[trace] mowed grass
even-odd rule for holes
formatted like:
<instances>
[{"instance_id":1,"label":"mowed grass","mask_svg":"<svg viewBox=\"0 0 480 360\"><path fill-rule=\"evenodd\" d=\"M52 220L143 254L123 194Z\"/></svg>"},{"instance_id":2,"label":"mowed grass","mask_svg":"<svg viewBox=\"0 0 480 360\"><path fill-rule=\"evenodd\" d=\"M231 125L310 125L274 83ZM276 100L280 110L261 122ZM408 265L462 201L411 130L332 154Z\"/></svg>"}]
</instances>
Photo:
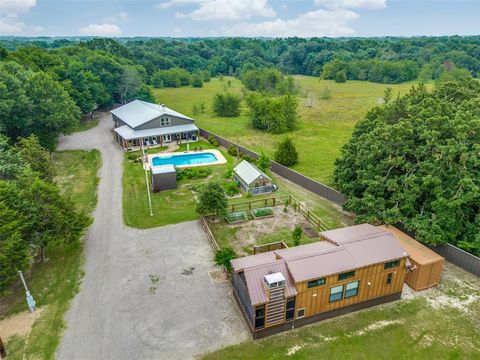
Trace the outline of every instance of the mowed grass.
<instances>
[{"instance_id":1,"label":"mowed grass","mask_svg":"<svg viewBox=\"0 0 480 360\"><path fill-rule=\"evenodd\" d=\"M227 77L220 79L216 77L199 89L190 87L153 89L158 103L163 103L195 119L198 126L259 152L264 151L272 157L278 143L287 135L293 138L299 153L299 163L292 168L301 173L331 186L335 159L339 157L341 148L349 139L356 123L372 108L377 105L377 100L382 97L385 89L391 86L394 96L407 93L414 83L408 83L389 85L358 81L348 81L342 84L307 76L294 76L298 88L299 112L298 128L290 133L276 135L254 129L251 126L248 114L248 110L242 101L241 117L233 118L225 118L217 117L213 114L212 105L215 94L226 91L242 95L242 84L238 79ZM330 90L330 99L324 101L320 97L321 90L326 87ZM194 106L199 108L202 103L205 107L205 113L193 113Z\"/></svg>"},{"instance_id":2,"label":"mowed grass","mask_svg":"<svg viewBox=\"0 0 480 360\"><path fill-rule=\"evenodd\" d=\"M197 203L197 196L200 187L210 181L215 181L222 184L233 180L225 177L226 171L242 160L232 157L224 148L217 148L205 141L190 144L190 148L201 146L205 149L219 149L227 160L227 164L206 166L213 171L207 178L199 179L183 179L177 182L177 188L150 194L152 201L153 216L150 217L145 173L141 163L128 159L130 153L126 153L124 157L123 184L123 215L125 224L132 227L141 228L148 228L198 219L199 217L195 210ZM272 194L261 195L249 197L244 193L239 197L230 199L228 203L233 204L247 201L260 200L277 196L292 194L302 201L327 223L333 228L352 223L351 217L341 211L339 207L316 195L309 192L294 184L276 176L272 175L273 179L279 185L279 190ZM151 148L148 153L163 152L165 148ZM187 148L183 143L177 151L183 151ZM147 176L151 190L151 178L149 172Z\"/></svg>"},{"instance_id":3,"label":"mowed grass","mask_svg":"<svg viewBox=\"0 0 480 360\"><path fill-rule=\"evenodd\" d=\"M7 342L8 359L53 359L65 325L63 319L65 312L69 309L70 302L77 292L83 275L83 242L73 244L48 247L46 251L48 261L44 263L36 263L30 274L25 274L31 292L35 299L38 307L43 307L44 311L40 318L36 320L28 337L15 336ZM98 180L96 174L101 164L100 152L94 151L62 151L54 154L54 160L57 173L56 180L65 194L70 195L78 210L90 212L94 209L96 202L96 187ZM26 310L25 297L23 289L19 284L11 293L0 312L1 318Z\"/></svg>"},{"instance_id":4,"label":"mowed grass","mask_svg":"<svg viewBox=\"0 0 480 360\"><path fill-rule=\"evenodd\" d=\"M394 359L416 360L443 359L480 359L480 330L478 322L480 315L480 279L452 265L447 264L442 281L438 288L416 293L411 297L387 304L348 314L259 340L246 342L221 349L215 352L204 355L203 360L238 359L262 360L273 359Z\"/></svg>"}]
</instances>

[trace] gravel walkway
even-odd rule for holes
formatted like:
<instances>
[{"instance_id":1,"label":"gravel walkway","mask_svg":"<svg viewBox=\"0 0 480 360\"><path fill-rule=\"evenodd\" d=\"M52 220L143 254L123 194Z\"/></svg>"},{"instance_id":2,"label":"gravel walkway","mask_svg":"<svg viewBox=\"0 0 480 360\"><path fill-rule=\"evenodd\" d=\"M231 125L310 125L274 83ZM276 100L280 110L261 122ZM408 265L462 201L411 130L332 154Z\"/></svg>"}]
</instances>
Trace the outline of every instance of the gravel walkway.
<instances>
[{"instance_id":1,"label":"gravel walkway","mask_svg":"<svg viewBox=\"0 0 480 360\"><path fill-rule=\"evenodd\" d=\"M144 230L129 228L122 224L122 189L121 185L123 152L113 141L111 115L103 114L98 127L89 130L60 138L59 150L78 149L100 149L103 163L99 173L98 204L93 214L94 221L87 235L85 250L85 276L79 292L66 316L67 328L56 355L56 359L189 359L196 355L248 339L249 333L232 297L230 284L226 282L213 284L208 274L214 267L210 245L199 223L195 221Z\"/></svg>"}]
</instances>

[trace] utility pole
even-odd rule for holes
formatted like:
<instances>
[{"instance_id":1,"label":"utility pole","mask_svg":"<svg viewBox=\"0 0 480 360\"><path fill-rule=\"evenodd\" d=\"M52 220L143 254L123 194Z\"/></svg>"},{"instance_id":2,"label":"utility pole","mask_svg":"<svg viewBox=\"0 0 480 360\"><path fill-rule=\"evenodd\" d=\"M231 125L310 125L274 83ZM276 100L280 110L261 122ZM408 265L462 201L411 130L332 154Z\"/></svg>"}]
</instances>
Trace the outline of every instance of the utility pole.
<instances>
[{"instance_id":1,"label":"utility pole","mask_svg":"<svg viewBox=\"0 0 480 360\"><path fill-rule=\"evenodd\" d=\"M26 299L29 309L30 312L32 312L36 311L36 303L33 297L30 293L23 275L22 271L18 271L19 275L25 289Z\"/></svg>"},{"instance_id":2,"label":"utility pole","mask_svg":"<svg viewBox=\"0 0 480 360\"><path fill-rule=\"evenodd\" d=\"M147 191L148 200L149 204L150 216L153 216L152 204L151 200L151 196L149 188L148 173L145 158L146 158L143 145L145 139L141 138L142 161L142 162L142 165L144 169Z\"/></svg>"}]
</instances>

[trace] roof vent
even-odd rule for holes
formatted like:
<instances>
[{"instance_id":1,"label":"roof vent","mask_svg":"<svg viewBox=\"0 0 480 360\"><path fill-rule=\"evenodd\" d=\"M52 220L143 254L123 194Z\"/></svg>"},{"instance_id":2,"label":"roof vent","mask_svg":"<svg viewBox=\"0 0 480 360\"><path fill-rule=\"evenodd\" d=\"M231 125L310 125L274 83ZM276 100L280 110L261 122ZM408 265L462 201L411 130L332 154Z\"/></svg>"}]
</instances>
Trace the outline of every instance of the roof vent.
<instances>
[{"instance_id":1,"label":"roof vent","mask_svg":"<svg viewBox=\"0 0 480 360\"><path fill-rule=\"evenodd\" d=\"M285 286L286 280L282 273L278 272L276 273L269 274L264 276L264 281L266 286L271 289Z\"/></svg>"}]
</instances>

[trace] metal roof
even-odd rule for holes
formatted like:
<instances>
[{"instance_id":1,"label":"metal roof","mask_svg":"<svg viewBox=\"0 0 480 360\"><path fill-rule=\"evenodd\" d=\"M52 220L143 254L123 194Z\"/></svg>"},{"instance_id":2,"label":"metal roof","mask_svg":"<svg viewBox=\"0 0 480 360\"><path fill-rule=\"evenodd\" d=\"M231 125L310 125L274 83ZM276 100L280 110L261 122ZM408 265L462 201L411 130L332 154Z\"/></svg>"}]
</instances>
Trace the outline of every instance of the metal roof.
<instances>
[{"instance_id":1,"label":"metal roof","mask_svg":"<svg viewBox=\"0 0 480 360\"><path fill-rule=\"evenodd\" d=\"M153 166L151 169L152 174L174 173L176 172L175 166L170 164L166 164L166 165Z\"/></svg>"},{"instance_id":2,"label":"metal roof","mask_svg":"<svg viewBox=\"0 0 480 360\"><path fill-rule=\"evenodd\" d=\"M423 265L439 261L445 259L433 251L405 233L393 226L383 225L378 227L379 228L391 233L399 242L405 249L408 253L410 258L416 262Z\"/></svg>"},{"instance_id":3,"label":"metal roof","mask_svg":"<svg viewBox=\"0 0 480 360\"><path fill-rule=\"evenodd\" d=\"M288 279L290 275L295 282L302 282L332 275L376 264L407 257L408 255L405 250L391 233L368 224L364 224L320 233L323 237L328 238L331 242L325 241L263 253L233 260L232 265L236 272L244 271L246 276L248 271L284 261L289 273L281 272ZM260 283L264 275L254 272L259 278Z\"/></svg>"},{"instance_id":4,"label":"metal roof","mask_svg":"<svg viewBox=\"0 0 480 360\"><path fill-rule=\"evenodd\" d=\"M117 133L123 138L127 140L157 136L193 131L198 131L198 127L192 123L193 124L185 124L181 125L160 127L151 129L139 130L133 130L130 126L126 125L113 129Z\"/></svg>"},{"instance_id":5,"label":"metal roof","mask_svg":"<svg viewBox=\"0 0 480 360\"><path fill-rule=\"evenodd\" d=\"M271 180L272 179L254 165L245 160L244 160L234 168L235 173L242 179L243 179L246 184L249 185L261 176Z\"/></svg>"},{"instance_id":6,"label":"metal roof","mask_svg":"<svg viewBox=\"0 0 480 360\"><path fill-rule=\"evenodd\" d=\"M297 295L295 285L289 273L284 259L275 261L275 262L246 269L244 273L248 291L253 306L269 301L263 279L267 275L274 273L282 273L286 279L285 290L285 297L289 297Z\"/></svg>"},{"instance_id":7,"label":"metal roof","mask_svg":"<svg viewBox=\"0 0 480 360\"><path fill-rule=\"evenodd\" d=\"M135 128L163 115L169 115L193 121L191 118L173 110L165 106L160 105L139 100L134 100L134 101L119 107L110 112L115 115L131 127Z\"/></svg>"}]
</instances>

